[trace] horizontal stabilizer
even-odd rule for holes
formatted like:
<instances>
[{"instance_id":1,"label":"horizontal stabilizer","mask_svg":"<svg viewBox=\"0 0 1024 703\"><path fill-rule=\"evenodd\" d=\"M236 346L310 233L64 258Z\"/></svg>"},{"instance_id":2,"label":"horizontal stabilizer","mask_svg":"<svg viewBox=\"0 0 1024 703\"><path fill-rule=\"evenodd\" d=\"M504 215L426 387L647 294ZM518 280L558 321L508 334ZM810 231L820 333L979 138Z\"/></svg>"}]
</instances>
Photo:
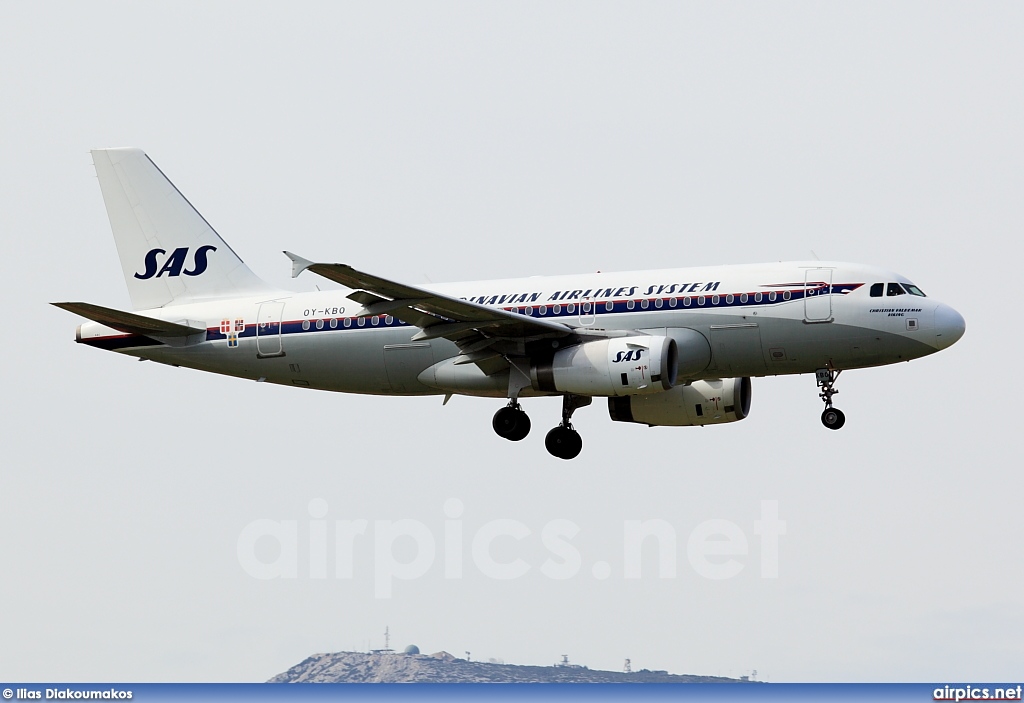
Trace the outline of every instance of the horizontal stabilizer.
<instances>
[{"instance_id":1,"label":"horizontal stabilizer","mask_svg":"<svg viewBox=\"0 0 1024 703\"><path fill-rule=\"evenodd\" d=\"M83 302L60 302L53 305L122 332L153 337L185 337L198 334L205 334L205 329L156 319L142 315L121 311Z\"/></svg>"}]
</instances>

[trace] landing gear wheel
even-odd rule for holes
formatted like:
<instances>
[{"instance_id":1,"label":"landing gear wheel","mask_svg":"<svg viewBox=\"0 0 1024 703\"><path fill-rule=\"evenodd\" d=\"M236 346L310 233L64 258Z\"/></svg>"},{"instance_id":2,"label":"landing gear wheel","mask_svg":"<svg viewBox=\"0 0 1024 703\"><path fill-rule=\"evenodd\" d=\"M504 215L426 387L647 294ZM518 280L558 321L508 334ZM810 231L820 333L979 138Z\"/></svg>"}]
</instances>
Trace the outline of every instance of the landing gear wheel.
<instances>
[{"instance_id":1,"label":"landing gear wheel","mask_svg":"<svg viewBox=\"0 0 1024 703\"><path fill-rule=\"evenodd\" d=\"M821 416L821 420L824 426L829 429L836 430L842 428L845 423L845 414L839 409L828 407L823 412Z\"/></svg>"},{"instance_id":2,"label":"landing gear wheel","mask_svg":"<svg viewBox=\"0 0 1024 703\"><path fill-rule=\"evenodd\" d=\"M520 441L528 435L531 429L531 422L527 414L521 410L517 410L518 414L515 427L511 433L505 436L511 441Z\"/></svg>"},{"instance_id":3,"label":"landing gear wheel","mask_svg":"<svg viewBox=\"0 0 1024 703\"><path fill-rule=\"evenodd\" d=\"M530 432L531 424L529 417L518 405L514 406L506 406L497 411L492 420L492 427L499 436L512 441L519 441L525 438Z\"/></svg>"},{"instance_id":4,"label":"landing gear wheel","mask_svg":"<svg viewBox=\"0 0 1024 703\"><path fill-rule=\"evenodd\" d=\"M550 454L558 458L569 460L579 455L582 449L582 439L577 431L572 427L571 420L572 415L577 409L590 405L593 401L593 397L570 394L565 394L562 398L562 421L558 426L549 431L545 438L545 445Z\"/></svg>"},{"instance_id":5,"label":"landing gear wheel","mask_svg":"<svg viewBox=\"0 0 1024 703\"><path fill-rule=\"evenodd\" d=\"M550 454L560 459L569 460L579 455L582 449L582 440L578 432L570 427L559 425L548 432L545 439L545 445Z\"/></svg>"},{"instance_id":6,"label":"landing gear wheel","mask_svg":"<svg viewBox=\"0 0 1024 703\"><path fill-rule=\"evenodd\" d=\"M845 424L845 414L832 406L832 397L840 392L834 386L842 370L836 370L831 366L816 370L816 383L821 390L819 396L825 404L825 409L821 416L822 423L827 429L838 430Z\"/></svg>"}]
</instances>

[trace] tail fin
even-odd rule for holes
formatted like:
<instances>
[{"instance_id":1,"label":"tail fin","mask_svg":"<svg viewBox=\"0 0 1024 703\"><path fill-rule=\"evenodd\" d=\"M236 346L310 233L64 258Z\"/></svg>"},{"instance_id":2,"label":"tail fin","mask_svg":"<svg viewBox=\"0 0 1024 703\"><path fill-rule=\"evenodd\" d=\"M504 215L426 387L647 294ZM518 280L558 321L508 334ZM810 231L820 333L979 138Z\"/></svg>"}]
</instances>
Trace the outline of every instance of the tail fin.
<instances>
[{"instance_id":1,"label":"tail fin","mask_svg":"<svg viewBox=\"0 0 1024 703\"><path fill-rule=\"evenodd\" d=\"M219 298L261 294L274 290L253 273L166 177L142 150L133 148L92 150L95 167L133 307L138 310Z\"/></svg>"}]
</instances>

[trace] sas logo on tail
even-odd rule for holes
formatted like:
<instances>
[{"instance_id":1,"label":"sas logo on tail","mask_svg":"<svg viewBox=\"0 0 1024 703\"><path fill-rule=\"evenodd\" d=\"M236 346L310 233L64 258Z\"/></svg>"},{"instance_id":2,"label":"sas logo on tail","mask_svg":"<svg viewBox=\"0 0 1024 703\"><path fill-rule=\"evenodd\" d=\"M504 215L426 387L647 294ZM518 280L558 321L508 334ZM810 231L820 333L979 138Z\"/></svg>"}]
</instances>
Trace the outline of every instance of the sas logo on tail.
<instances>
[{"instance_id":1,"label":"sas logo on tail","mask_svg":"<svg viewBox=\"0 0 1024 703\"><path fill-rule=\"evenodd\" d=\"M634 349L636 350L624 351L619 351L611 362L616 363L634 361L639 361L642 357L644 349Z\"/></svg>"},{"instance_id":2,"label":"sas logo on tail","mask_svg":"<svg viewBox=\"0 0 1024 703\"><path fill-rule=\"evenodd\" d=\"M205 245L198 248L194 255L194 267L190 270L183 270L189 249L185 247L175 249L166 259L158 270L159 262L158 258L167 252L163 249L152 249L146 254L145 261L146 268L144 273L134 273L135 278L145 280L154 277L158 278L166 274L170 277L177 277L183 273L187 276L198 276L205 272L208 266L208 252L216 251L216 247L209 245Z\"/></svg>"}]
</instances>

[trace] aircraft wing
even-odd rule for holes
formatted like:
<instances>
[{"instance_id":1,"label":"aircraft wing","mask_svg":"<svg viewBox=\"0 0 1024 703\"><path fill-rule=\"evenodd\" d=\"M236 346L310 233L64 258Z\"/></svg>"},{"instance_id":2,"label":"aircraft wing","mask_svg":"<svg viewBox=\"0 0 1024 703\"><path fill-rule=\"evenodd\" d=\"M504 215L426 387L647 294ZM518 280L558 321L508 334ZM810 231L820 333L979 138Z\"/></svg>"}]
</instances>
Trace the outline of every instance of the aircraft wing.
<instances>
[{"instance_id":1,"label":"aircraft wing","mask_svg":"<svg viewBox=\"0 0 1024 703\"><path fill-rule=\"evenodd\" d=\"M206 329L160 320L142 315L121 311L83 302L60 302L53 305L122 332L152 337L186 337L199 334L205 335Z\"/></svg>"},{"instance_id":2,"label":"aircraft wing","mask_svg":"<svg viewBox=\"0 0 1024 703\"><path fill-rule=\"evenodd\" d=\"M442 337L458 342L468 342L482 334L489 338L514 339L533 339L547 337L563 337L574 333L573 328L558 322L528 317L504 310L488 307L423 289L395 282L357 270L346 264L315 263L286 251L285 254L293 261L292 276L296 278L302 271L309 270L355 291L347 297L366 307L363 316L389 314L400 320L421 328L412 340L421 340Z\"/></svg>"}]
</instances>

